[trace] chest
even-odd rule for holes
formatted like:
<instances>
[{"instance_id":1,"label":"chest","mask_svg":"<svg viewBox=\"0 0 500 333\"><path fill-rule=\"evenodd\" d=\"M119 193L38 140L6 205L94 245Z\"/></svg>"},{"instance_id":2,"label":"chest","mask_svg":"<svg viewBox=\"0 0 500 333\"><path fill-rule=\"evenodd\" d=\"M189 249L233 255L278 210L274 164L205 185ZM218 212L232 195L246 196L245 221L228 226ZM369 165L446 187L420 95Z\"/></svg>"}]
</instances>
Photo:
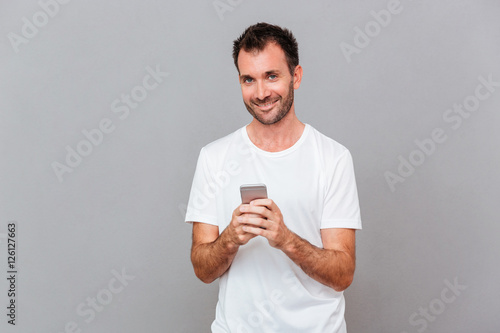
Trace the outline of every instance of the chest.
<instances>
[{"instance_id":1,"label":"chest","mask_svg":"<svg viewBox=\"0 0 500 333\"><path fill-rule=\"evenodd\" d=\"M233 173L226 179L227 184L221 194L222 200L218 200L218 210L224 218L219 223L221 233L231 220L232 213L241 203L239 189L240 185L247 184L264 183L267 187L268 197L274 201L281 211L285 222L288 228L317 245L321 245L319 229L325 192L325 179L320 162L313 154L305 154L298 156L287 156L272 159L256 155L234 155L225 163L233 166Z\"/></svg>"}]
</instances>

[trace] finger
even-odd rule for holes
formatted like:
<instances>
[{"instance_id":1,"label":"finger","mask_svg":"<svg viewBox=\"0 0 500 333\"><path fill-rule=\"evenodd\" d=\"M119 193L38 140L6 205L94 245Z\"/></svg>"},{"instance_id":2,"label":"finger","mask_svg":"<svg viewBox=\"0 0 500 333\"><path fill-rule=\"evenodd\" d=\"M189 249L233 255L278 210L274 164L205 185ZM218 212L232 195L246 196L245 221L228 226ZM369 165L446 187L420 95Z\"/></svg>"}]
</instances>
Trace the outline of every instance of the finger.
<instances>
[{"instance_id":1,"label":"finger","mask_svg":"<svg viewBox=\"0 0 500 333\"><path fill-rule=\"evenodd\" d=\"M252 205L259 206L267 207L270 211L280 213L280 209L272 199L257 199L250 202L251 207Z\"/></svg>"},{"instance_id":2,"label":"finger","mask_svg":"<svg viewBox=\"0 0 500 333\"><path fill-rule=\"evenodd\" d=\"M248 208L249 205L247 204L242 204L236 208L235 213L236 216L239 216L245 213Z\"/></svg>"},{"instance_id":3,"label":"finger","mask_svg":"<svg viewBox=\"0 0 500 333\"><path fill-rule=\"evenodd\" d=\"M256 214L260 215L265 218L270 218L272 214L272 213L266 206L256 205L247 205L247 206L240 208L246 213Z\"/></svg>"},{"instance_id":4,"label":"finger","mask_svg":"<svg viewBox=\"0 0 500 333\"><path fill-rule=\"evenodd\" d=\"M256 199L250 202L250 205L264 206L268 207L272 205L273 204L273 200L268 198L264 198L266 199Z\"/></svg>"},{"instance_id":5,"label":"finger","mask_svg":"<svg viewBox=\"0 0 500 333\"><path fill-rule=\"evenodd\" d=\"M243 213L240 215L236 215L238 216L233 217L232 223L234 226L235 227L241 227L241 225L249 223L246 221L250 218L252 218L263 219L263 218L260 214L248 213Z\"/></svg>"},{"instance_id":6,"label":"finger","mask_svg":"<svg viewBox=\"0 0 500 333\"><path fill-rule=\"evenodd\" d=\"M243 231L244 231L247 233L254 235L254 237L259 235L262 236L266 237L266 229L249 225L246 225L242 227Z\"/></svg>"},{"instance_id":7,"label":"finger","mask_svg":"<svg viewBox=\"0 0 500 333\"><path fill-rule=\"evenodd\" d=\"M268 221L270 220L265 219L260 216L256 217L251 217L246 214L247 215L238 217L238 222L243 226L253 226L266 229L271 227L272 226L272 222Z\"/></svg>"}]
</instances>

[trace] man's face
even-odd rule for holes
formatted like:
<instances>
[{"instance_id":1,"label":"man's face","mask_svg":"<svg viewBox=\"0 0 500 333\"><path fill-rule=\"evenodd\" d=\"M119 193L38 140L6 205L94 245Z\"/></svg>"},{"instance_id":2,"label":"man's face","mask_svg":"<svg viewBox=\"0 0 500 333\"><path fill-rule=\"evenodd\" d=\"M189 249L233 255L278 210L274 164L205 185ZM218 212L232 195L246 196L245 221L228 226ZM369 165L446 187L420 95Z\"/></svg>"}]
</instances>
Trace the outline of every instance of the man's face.
<instances>
[{"instance_id":1,"label":"man's face","mask_svg":"<svg viewBox=\"0 0 500 333\"><path fill-rule=\"evenodd\" d=\"M294 89L298 88L300 81L294 80L289 71L285 55L281 47L274 43L268 43L266 47L261 51L254 51L248 52L241 50L238 57L239 76L244 104L251 115L261 123L265 125L270 125L278 122L285 117L293 106L294 96Z\"/></svg>"}]
</instances>

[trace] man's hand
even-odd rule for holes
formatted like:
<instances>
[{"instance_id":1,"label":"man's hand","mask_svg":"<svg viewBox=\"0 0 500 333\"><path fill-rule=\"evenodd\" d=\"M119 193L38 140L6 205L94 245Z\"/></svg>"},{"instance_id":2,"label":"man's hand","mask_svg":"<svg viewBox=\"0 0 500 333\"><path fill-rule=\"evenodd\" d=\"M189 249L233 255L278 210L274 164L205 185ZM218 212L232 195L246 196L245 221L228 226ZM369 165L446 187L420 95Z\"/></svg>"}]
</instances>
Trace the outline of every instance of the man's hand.
<instances>
[{"instance_id":1,"label":"man's hand","mask_svg":"<svg viewBox=\"0 0 500 333\"><path fill-rule=\"evenodd\" d=\"M355 229L335 228L321 229L323 248L318 248L288 229L284 222L281 212L275 203L270 199L258 199L253 201L248 205L242 205L238 208L243 214L234 215L241 226L242 231L254 235L266 237L270 245L281 250L307 274L314 279L340 292L344 290L352 283L355 267Z\"/></svg>"},{"instance_id":2,"label":"man's hand","mask_svg":"<svg viewBox=\"0 0 500 333\"><path fill-rule=\"evenodd\" d=\"M224 231L219 236L219 227L205 223L193 222L193 233L191 253L191 259L195 273L199 279L206 283L210 283L225 273L230 266L240 246L245 244L257 235L243 231L244 224L239 222L239 217L246 215L240 208L244 205L239 205L233 212L231 221Z\"/></svg>"},{"instance_id":3,"label":"man's hand","mask_svg":"<svg viewBox=\"0 0 500 333\"><path fill-rule=\"evenodd\" d=\"M265 237L271 246L283 250L290 242L293 237L293 233L288 229L283 220L283 217L281 212L277 205L270 199L256 199L249 204L240 206L239 210L244 213L236 216L236 220L242 227L242 231L255 236L259 235Z\"/></svg>"},{"instance_id":4,"label":"man's hand","mask_svg":"<svg viewBox=\"0 0 500 333\"><path fill-rule=\"evenodd\" d=\"M257 236L257 234L251 233L246 230L245 231L246 225L244 221L250 218L258 218L258 215L254 214L245 214L245 210L246 204L240 204L233 212L231 221L228 226L224 231L223 234L225 233L229 240L237 247L244 245L251 239Z\"/></svg>"}]
</instances>

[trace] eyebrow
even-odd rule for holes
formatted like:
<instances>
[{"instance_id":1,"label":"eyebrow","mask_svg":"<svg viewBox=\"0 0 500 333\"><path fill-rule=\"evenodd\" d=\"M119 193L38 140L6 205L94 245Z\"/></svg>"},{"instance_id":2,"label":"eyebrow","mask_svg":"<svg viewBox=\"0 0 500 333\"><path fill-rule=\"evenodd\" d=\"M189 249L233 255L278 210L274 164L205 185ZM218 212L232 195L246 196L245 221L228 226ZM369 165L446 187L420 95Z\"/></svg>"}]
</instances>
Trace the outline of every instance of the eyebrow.
<instances>
[{"instance_id":1,"label":"eyebrow","mask_svg":"<svg viewBox=\"0 0 500 333\"><path fill-rule=\"evenodd\" d=\"M267 71L266 74L266 75L273 74L281 74L281 71L279 70L269 70L271 71Z\"/></svg>"},{"instance_id":2,"label":"eyebrow","mask_svg":"<svg viewBox=\"0 0 500 333\"><path fill-rule=\"evenodd\" d=\"M272 74L281 74L281 71L276 69L272 70L270 70L265 72L265 74L266 76ZM240 80L244 80L248 78L254 79L253 78L251 75L245 74L241 74L240 76Z\"/></svg>"},{"instance_id":3,"label":"eyebrow","mask_svg":"<svg viewBox=\"0 0 500 333\"><path fill-rule=\"evenodd\" d=\"M253 78L249 75L244 74L239 76L240 77L240 81L243 81L249 78Z\"/></svg>"}]
</instances>

